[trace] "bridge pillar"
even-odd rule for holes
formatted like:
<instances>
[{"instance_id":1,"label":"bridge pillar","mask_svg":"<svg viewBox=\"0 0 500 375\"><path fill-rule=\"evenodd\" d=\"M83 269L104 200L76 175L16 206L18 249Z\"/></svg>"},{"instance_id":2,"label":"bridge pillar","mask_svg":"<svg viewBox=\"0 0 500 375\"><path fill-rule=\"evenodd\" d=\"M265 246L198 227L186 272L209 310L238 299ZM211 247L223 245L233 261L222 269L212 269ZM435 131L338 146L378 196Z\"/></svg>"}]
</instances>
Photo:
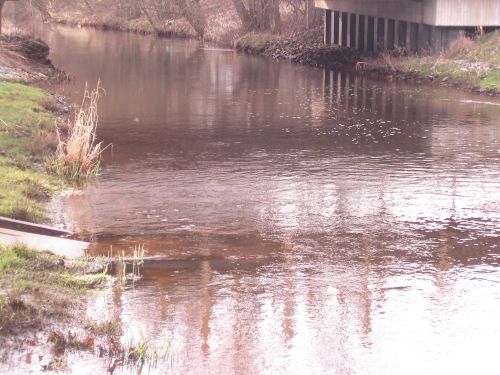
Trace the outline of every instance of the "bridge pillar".
<instances>
[{"instance_id":1,"label":"bridge pillar","mask_svg":"<svg viewBox=\"0 0 500 375\"><path fill-rule=\"evenodd\" d=\"M331 32L332 22L332 11L330 10L325 10L324 15L324 43L327 45L332 44Z\"/></svg>"},{"instance_id":2,"label":"bridge pillar","mask_svg":"<svg viewBox=\"0 0 500 375\"><path fill-rule=\"evenodd\" d=\"M388 42L389 26L389 22L388 18L384 18L384 29L383 44L383 48L385 49L389 49L388 46L389 46Z\"/></svg>"},{"instance_id":3,"label":"bridge pillar","mask_svg":"<svg viewBox=\"0 0 500 375\"><path fill-rule=\"evenodd\" d=\"M346 22L347 20L346 31L346 47L351 47L351 14L349 13L347 13Z\"/></svg>"},{"instance_id":4,"label":"bridge pillar","mask_svg":"<svg viewBox=\"0 0 500 375\"><path fill-rule=\"evenodd\" d=\"M340 23L340 13L339 11L335 11L334 14L335 23L334 34L334 41L335 45L340 46L340 35L339 31Z\"/></svg>"},{"instance_id":5,"label":"bridge pillar","mask_svg":"<svg viewBox=\"0 0 500 375\"><path fill-rule=\"evenodd\" d=\"M339 46L343 46L343 12L339 12L338 32L338 44Z\"/></svg>"},{"instance_id":6,"label":"bridge pillar","mask_svg":"<svg viewBox=\"0 0 500 375\"><path fill-rule=\"evenodd\" d=\"M406 30L405 41L405 45L407 52L411 52L412 45L411 44L411 32L412 26L410 22L405 22L406 24Z\"/></svg>"},{"instance_id":7,"label":"bridge pillar","mask_svg":"<svg viewBox=\"0 0 500 375\"><path fill-rule=\"evenodd\" d=\"M399 20L395 20L394 35L394 44L395 48L398 47L399 47L399 32L400 24L399 26L400 21Z\"/></svg>"},{"instance_id":8,"label":"bridge pillar","mask_svg":"<svg viewBox=\"0 0 500 375\"><path fill-rule=\"evenodd\" d=\"M360 15L358 14L356 14L355 19L355 48L358 49L360 48Z\"/></svg>"},{"instance_id":9,"label":"bridge pillar","mask_svg":"<svg viewBox=\"0 0 500 375\"><path fill-rule=\"evenodd\" d=\"M369 24L368 20L368 16L365 15L364 18L364 50L365 52L368 51L368 28Z\"/></svg>"},{"instance_id":10,"label":"bridge pillar","mask_svg":"<svg viewBox=\"0 0 500 375\"><path fill-rule=\"evenodd\" d=\"M330 37L331 45L335 45L335 29L336 25L335 20L335 12L333 11L331 11L331 22L330 33Z\"/></svg>"},{"instance_id":11,"label":"bridge pillar","mask_svg":"<svg viewBox=\"0 0 500 375\"><path fill-rule=\"evenodd\" d=\"M417 45L416 47L417 51L422 51L425 45L424 38L424 25L421 23L420 22L417 26Z\"/></svg>"}]
</instances>

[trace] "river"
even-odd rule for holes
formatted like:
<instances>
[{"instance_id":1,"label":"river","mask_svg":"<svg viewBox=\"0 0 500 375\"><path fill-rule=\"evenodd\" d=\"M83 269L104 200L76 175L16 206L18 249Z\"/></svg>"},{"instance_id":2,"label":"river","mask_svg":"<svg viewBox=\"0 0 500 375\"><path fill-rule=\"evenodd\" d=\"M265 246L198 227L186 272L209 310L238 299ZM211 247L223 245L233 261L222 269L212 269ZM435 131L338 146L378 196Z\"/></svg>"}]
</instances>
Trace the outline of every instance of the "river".
<instances>
[{"instance_id":1,"label":"river","mask_svg":"<svg viewBox=\"0 0 500 375\"><path fill-rule=\"evenodd\" d=\"M361 76L322 70L210 48L201 48L196 41L160 39L124 33L54 27L42 33L52 49L52 61L74 79L60 90L79 103L86 82L93 88L99 78L106 93L100 101L99 139L114 146L106 152L101 176L79 192L65 197L62 209L55 213L59 221L73 223L76 230L95 239L91 254L129 253L139 244L158 261L144 268L143 278L129 286L119 285L90 307L98 317L110 306L130 333L149 337L157 344L168 342L170 360L149 371L153 373L202 374L498 374L498 346L500 335L500 100L444 88L375 81Z\"/></svg>"}]
</instances>

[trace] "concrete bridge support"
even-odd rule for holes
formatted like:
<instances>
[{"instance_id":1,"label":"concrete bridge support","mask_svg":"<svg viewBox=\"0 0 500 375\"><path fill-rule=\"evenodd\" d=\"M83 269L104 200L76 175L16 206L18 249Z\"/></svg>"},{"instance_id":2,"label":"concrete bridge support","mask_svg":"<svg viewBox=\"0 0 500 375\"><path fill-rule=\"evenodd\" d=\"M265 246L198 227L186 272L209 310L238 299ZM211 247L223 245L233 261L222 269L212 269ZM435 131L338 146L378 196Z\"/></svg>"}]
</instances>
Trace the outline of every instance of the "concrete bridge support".
<instances>
[{"instance_id":1,"label":"concrete bridge support","mask_svg":"<svg viewBox=\"0 0 500 375\"><path fill-rule=\"evenodd\" d=\"M324 15L325 28L324 39L325 44L354 48L365 51L392 50L396 48L403 48L409 52L415 52L429 48L432 44L437 49L441 49L460 34L460 30L442 30L425 24L357 14L331 10L326 9Z\"/></svg>"},{"instance_id":2,"label":"concrete bridge support","mask_svg":"<svg viewBox=\"0 0 500 375\"><path fill-rule=\"evenodd\" d=\"M462 33L473 33L477 27L487 27L491 29L500 27L500 0L315 0L316 7L324 9L325 13L325 43L368 51L388 50L401 48L409 52L424 51L440 51L444 49Z\"/></svg>"}]
</instances>

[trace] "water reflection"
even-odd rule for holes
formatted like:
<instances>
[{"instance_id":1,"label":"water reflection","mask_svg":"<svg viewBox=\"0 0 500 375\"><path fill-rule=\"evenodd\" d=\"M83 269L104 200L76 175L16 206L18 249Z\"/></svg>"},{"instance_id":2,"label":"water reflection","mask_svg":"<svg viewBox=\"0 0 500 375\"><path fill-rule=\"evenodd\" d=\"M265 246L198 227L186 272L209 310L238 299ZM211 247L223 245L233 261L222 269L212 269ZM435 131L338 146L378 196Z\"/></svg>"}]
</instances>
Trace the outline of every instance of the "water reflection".
<instances>
[{"instance_id":1,"label":"water reflection","mask_svg":"<svg viewBox=\"0 0 500 375\"><path fill-rule=\"evenodd\" d=\"M107 254L109 248L129 250L144 243L148 255L159 260L145 267L143 279L132 288L118 285L109 299L126 327L171 341L174 358L170 371L175 373L282 374L393 374L494 373L500 299L499 247L500 177L498 145L500 102L449 90L371 81L365 77L319 70L240 55L231 52L202 49L194 42L149 39L135 35L59 28L45 32L53 48L55 63L76 77L73 85L63 89L78 99L85 81L94 82L100 77L107 92L100 109L100 137L114 145L99 181L65 200L76 228L97 238L93 253Z\"/></svg>"}]
</instances>

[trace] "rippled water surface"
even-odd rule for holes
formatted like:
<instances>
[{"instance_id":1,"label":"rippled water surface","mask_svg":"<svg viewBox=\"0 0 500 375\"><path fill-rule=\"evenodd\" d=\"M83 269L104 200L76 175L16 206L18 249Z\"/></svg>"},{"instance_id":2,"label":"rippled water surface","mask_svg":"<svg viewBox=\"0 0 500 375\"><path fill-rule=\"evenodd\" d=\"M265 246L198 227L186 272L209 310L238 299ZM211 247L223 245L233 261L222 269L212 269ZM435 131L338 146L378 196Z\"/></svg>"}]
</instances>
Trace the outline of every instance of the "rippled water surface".
<instances>
[{"instance_id":1,"label":"rippled water surface","mask_svg":"<svg viewBox=\"0 0 500 375\"><path fill-rule=\"evenodd\" d=\"M94 254L133 249L136 244L144 244L147 256L159 259L144 268L144 278L130 287L116 286L108 297L125 327L170 344L170 360L151 372L196 374L498 374L498 346L500 338L500 151L500 101L446 89L377 82L369 79L199 47L196 42L150 38L129 34L58 28L45 32L56 64L75 78L64 90L77 101L87 80L93 86L99 77L107 93L100 103L100 138L114 146L106 155L102 176L82 192L65 198L69 217L79 231L95 236ZM107 303L105 297L94 306L99 316L99 305Z\"/></svg>"}]
</instances>

